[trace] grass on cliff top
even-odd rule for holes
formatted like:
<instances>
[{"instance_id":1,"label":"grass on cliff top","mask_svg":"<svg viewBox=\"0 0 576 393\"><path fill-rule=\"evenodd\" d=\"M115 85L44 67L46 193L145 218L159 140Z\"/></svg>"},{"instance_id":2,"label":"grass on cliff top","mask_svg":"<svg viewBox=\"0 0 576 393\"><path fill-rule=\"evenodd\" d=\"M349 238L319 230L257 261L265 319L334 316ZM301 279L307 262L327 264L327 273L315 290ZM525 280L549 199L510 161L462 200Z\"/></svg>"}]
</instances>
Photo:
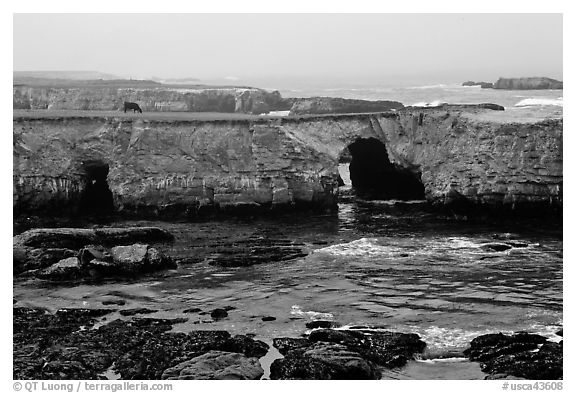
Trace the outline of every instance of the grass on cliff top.
<instances>
[{"instance_id":1,"label":"grass on cliff top","mask_svg":"<svg viewBox=\"0 0 576 393\"><path fill-rule=\"evenodd\" d=\"M85 118L106 118L111 117L115 118L138 119L167 121L192 120L206 121L225 120L254 120L263 118L263 116L249 114L235 113L195 112L148 112L138 113L118 111L101 111L79 110L42 110L13 110L13 118L53 119L78 117Z\"/></svg>"},{"instance_id":2,"label":"grass on cliff top","mask_svg":"<svg viewBox=\"0 0 576 393\"><path fill-rule=\"evenodd\" d=\"M299 120L297 119L341 118L346 117L350 118L363 117L367 115L383 114L379 112L371 113L331 114L297 115L298 116L276 116L235 113L207 112L148 112L138 113L118 111L74 110L50 110L36 109L32 110L24 109L13 109L13 119L51 119L53 120L67 118L122 118L134 120L140 119L154 121L251 121L276 119Z\"/></svg>"}]
</instances>

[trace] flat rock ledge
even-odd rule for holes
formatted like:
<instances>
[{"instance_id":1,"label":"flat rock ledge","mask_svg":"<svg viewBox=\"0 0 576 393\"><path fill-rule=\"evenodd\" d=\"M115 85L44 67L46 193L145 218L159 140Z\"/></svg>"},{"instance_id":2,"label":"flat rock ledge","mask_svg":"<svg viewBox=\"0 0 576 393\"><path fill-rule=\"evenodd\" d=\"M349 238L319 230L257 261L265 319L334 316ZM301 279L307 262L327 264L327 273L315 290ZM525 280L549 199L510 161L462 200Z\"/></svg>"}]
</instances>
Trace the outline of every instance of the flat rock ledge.
<instances>
[{"instance_id":1,"label":"flat rock ledge","mask_svg":"<svg viewBox=\"0 0 576 393\"><path fill-rule=\"evenodd\" d=\"M557 380L563 378L563 340L558 343L550 341L541 335L519 332L511 335L506 335L501 333L484 335L477 337L471 342L470 347L463 352L470 360L480 362L481 370L489 375L485 379L520 379L543 380Z\"/></svg>"},{"instance_id":2,"label":"flat rock ledge","mask_svg":"<svg viewBox=\"0 0 576 393\"><path fill-rule=\"evenodd\" d=\"M43 310L17 307L13 309L13 325L14 329L13 344L13 379L25 379L44 380L63 379L68 380L87 379L91 380L104 379L111 373L124 380L160 380L163 376L186 379L188 375L206 379L258 379L263 371L257 367L257 359L265 355L269 348L267 344L243 335L231 336L227 331L194 331L187 334L169 332L175 324L186 322L185 318L171 319L137 318L126 320L115 319L95 329L93 325L104 320L115 309L62 309L53 314L48 313Z\"/></svg>"}]
</instances>

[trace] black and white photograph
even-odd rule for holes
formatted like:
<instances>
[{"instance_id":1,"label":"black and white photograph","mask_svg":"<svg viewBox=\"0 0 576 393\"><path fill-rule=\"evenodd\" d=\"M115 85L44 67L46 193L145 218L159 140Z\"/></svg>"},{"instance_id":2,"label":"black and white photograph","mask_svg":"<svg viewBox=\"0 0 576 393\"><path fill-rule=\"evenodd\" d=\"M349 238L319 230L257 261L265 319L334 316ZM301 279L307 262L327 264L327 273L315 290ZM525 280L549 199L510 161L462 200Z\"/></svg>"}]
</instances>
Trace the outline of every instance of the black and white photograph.
<instances>
[{"instance_id":1,"label":"black and white photograph","mask_svg":"<svg viewBox=\"0 0 576 393\"><path fill-rule=\"evenodd\" d=\"M565 22L563 12L330 12L176 12L140 12L137 7L130 12L14 12L12 16L12 260L12 334L12 391L188 391L220 385L196 385L192 380L377 380L369 389L398 390L387 387L391 381L475 381L487 391L563 390L564 269L563 264L563 31ZM253 387L237 382L232 389Z\"/></svg>"}]
</instances>

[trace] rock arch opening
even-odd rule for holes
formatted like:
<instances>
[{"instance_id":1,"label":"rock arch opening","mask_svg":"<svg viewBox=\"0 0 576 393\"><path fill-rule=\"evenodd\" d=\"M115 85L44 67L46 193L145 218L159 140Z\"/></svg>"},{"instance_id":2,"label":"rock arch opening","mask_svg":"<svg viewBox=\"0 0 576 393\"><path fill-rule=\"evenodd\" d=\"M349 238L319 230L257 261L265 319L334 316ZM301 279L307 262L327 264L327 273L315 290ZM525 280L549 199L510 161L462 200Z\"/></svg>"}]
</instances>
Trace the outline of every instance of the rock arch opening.
<instances>
[{"instance_id":1,"label":"rock arch opening","mask_svg":"<svg viewBox=\"0 0 576 393\"><path fill-rule=\"evenodd\" d=\"M98 160L82 161L82 168L85 176L86 186L82 195L80 208L82 212L87 213L99 214L110 213L114 210L113 196L108 184L107 179L109 168L108 164Z\"/></svg>"},{"instance_id":2,"label":"rock arch opening","mask_svg":"<svg viewBox=\"0 0 576 393\"><path fill-rule=\"evenodd\" d=\"M359 197L367 199L385 199L416 200L425 199L425 191L419 174L393 164L390 161L384 144L376 138L368 138L366 139L358 139L348 146L349 158L349 174L352 188Z\"/></svg>"}]
</instances>

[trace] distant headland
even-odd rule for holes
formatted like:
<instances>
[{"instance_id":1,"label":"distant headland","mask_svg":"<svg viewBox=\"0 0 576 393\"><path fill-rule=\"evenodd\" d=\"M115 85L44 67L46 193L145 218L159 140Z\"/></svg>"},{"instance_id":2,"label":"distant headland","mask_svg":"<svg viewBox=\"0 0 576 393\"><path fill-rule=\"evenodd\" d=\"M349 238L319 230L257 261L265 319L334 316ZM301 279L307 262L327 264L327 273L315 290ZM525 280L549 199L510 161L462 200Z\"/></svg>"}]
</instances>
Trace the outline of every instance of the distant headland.
<instances>
[{"instance_id":1,"label":"distant headland","mask_svg":"<svg viewBox=\"0 0 576 393\"><path fill-rule=\"evenodd\" d=\"M479 86L482 88L488 88L508 90L538 90L563 89L563 82L553 79L545 77L522 77L520 78L500 78L495 83L487 82L483 82L467 81L462 84L462 86Z\"/></svg>"}]
</instances>

